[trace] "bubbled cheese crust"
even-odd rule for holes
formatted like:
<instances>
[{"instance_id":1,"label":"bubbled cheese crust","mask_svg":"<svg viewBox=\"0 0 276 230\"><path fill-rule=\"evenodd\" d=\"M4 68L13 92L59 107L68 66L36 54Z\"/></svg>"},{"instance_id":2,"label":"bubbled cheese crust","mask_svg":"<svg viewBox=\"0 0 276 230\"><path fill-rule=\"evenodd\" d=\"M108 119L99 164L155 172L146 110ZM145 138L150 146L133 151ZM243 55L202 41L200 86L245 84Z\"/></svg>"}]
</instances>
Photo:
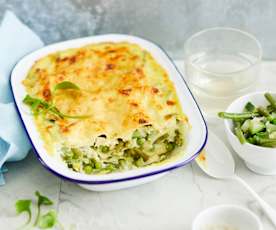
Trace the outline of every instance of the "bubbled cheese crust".
<instances>
[{"instance_id":1,"label":"bubbled cheese crust","mask_svg":"<svg viewBox=\"0 0 276 230\"><path fill-rule=\"evenodd\" d=\"M125 42L118 43L103 43L93 44L82 47L57 52L44 57L35 62L23 83L29 95L48 101L52 100L55 105L62 113L72 115L92 115L87 119L58 119L53 126L40 117L36 118L38 128L44 140L49 144L59 141L67 143L71 146L82 146L89 145L93 139L102 134L106 135L109 141L119 138L128 139L135 129L146 124L152 124L157 130L167 129L170 124L171 118L176 116L180 121L187 122L187 119L183 113L176 94L175 89L166 72L154 59L151 54L137 45ZM52 91L56 84L64 81L70 81L77 85L82 90L58 90L53 96ZM54 131L56 138L51 138Z\"/></svg>"}]
</instances>

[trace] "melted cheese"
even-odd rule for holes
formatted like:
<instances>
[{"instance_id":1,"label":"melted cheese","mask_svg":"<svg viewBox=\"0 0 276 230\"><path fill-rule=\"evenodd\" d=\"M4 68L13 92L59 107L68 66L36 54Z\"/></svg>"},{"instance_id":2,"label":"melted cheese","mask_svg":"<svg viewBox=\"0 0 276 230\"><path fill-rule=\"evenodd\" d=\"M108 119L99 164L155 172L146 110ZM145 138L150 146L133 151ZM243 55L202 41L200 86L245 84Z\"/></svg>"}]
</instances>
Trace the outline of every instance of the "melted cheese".
<instances>
[{"instance_id":1,"label":"melted cheese","mask_svg":"<svg viewBox=\"0 0 276 230\"><path fill-rule=\"evenodd\" d=\"M90 114L88 119L57 119L54 125L50 125L47 119L37 117L36 121L42 137L47 144L54 144L61 141L71 146L83 146L91 144L91 140L103 134L107 136L107 140L111 141L117 138L127 139L134 130L149 123L158 130L169 129L171 117L176 116L180 121L187 122L187 119L183 113L173 85L166 72L154 59L151 54L137 45L125 42L119 43L103 43L93 44L78 48L61 51L46 56L35 62L23 83L29 95L48 101L52 101L62 113L72 115L79 115ZM59 90L53 95L53 89L55 85L64 81L69 81L79 86L80 90Z\"/></svg>"}]
</instances>

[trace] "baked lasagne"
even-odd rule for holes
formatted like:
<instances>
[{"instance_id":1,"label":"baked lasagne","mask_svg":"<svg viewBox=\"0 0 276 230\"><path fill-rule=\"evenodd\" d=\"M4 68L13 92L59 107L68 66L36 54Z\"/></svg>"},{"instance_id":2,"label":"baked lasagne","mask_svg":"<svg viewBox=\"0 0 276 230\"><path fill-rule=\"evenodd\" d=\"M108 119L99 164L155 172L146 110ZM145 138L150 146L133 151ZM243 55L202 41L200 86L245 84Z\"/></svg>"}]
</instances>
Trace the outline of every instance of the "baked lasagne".
<instances>
[{"instance_id":1,"label":"baked lasagne","mask_svg":"<svg viewBox=\"0 0 276 230\"><path fill-rule=\"evenodd\" d=\"M186 134L189 126L187 118L182 111L174 86L167 73L157 62L150 53L137 45L126 42L110 43L104 42L56 52L37 60L33 65L23 82L27 92L23 102L30 108L38 130L49 154L59 157L71 169L77 172L89 174L101 174L138 168L162 163L184 153Z\"/></svg>"}]
</instances>

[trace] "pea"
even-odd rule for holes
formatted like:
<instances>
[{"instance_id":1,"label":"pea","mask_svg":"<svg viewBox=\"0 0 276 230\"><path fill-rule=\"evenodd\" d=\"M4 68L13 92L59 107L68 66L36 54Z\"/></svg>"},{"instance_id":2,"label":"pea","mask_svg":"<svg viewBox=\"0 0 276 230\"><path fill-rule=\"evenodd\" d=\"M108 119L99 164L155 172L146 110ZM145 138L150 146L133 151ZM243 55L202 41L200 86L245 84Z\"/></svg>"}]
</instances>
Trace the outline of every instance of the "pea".
<instances>
[{"instance_id":1,"label":"pea","mask_svg":"<svg viewBox=\"0 0 276 230\"><path fill-rule=\"evenodd\" d=\"M99 162L95 162L95 168L97 169L101 169L102 167L101 163Z\"/></svg>"},{"instance_id":2,"label":"pea","mask_svg":"<svg viewBox=\"0 0 276 230\"><path fill-rule=\"evenodd\" d=\"M107 146L100 146L100 148L101 152L105 153L109 152L109 147Z\"/></svg>"},{"instance_id":3,"label":"pea","mask_svg":"<svg viewBox=\"0 0 276 230\"><path fill-rule=\"evenodd\" d=\"M137 138L136 143L140 146L144 144L145 140L144 138Z\"/></svg>"},{"instance_id":4,"label":"pea","mask_svg":"<svg viewBox=\"0 0 276 230\"><path fill-rule=\"evenodd\" d=\"M168 142L166 145L166 149L169 153L170 152L175 148L175 143L173 142Z\"/></svg>"},{"instance_id":5,"label":"pea","mask_svg":"<svg viewBox=\"0 0 276 230\"><path fill-rule=\"evenodd\" d=\"M93 170L92 166L90 165L86 165L86 167L85 165L83 169L86 174L91 174Z\"/></svg>"}]
</instances>

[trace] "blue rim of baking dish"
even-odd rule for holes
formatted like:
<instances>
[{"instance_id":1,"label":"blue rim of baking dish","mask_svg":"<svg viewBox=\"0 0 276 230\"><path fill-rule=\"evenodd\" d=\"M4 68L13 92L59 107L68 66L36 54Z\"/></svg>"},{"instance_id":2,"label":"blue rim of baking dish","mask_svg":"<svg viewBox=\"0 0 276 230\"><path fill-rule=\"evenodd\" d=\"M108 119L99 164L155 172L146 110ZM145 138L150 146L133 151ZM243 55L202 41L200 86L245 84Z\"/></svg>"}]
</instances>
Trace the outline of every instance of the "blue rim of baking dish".
<instances>
[{"instance_id":1,"label":"blue rim of baking dish","mask_svg":"<svg viewBox=\"0 0 276 230\"><path fill-rule=\"evenodd\" d=\"M186 165L193 161L199 154L203 149L207 142L208 136L208 130L206 122L197 102L194 97L190 89L183 76L176 66L172 59L164 49L157 43L139 36L132 36L142 39L151 43L158 47L167 57L178 73L181 77L189 92L192 97L193 101L194 101L203 121L205 129L205 138L203 143L195 154L189 158L182 162L166 168L142 174L136 176L132 176L118 179L111 179L95 181L74 179L61 174L53 169L47 165L39 154L28 132L24 123L20 112L17 104L15 98L11 81L11 75L10 78L10 85L13 99L15 104L16 110L19 116L22 123L24 129L30 142L36 156L43 166L49 171L53 174L61 178L69 181L74 183L83 184L89 184L94 185L107 184L130 181L137 179L141 179L147 177L153 176L158 174L168 172ZM133 35L121 34L115 34L103 34L106 35L112 35L129 36ZM28 56L28 54L24 56ZM46 47L41 47L44 48Z\"/></svg>"}]
</instances>

